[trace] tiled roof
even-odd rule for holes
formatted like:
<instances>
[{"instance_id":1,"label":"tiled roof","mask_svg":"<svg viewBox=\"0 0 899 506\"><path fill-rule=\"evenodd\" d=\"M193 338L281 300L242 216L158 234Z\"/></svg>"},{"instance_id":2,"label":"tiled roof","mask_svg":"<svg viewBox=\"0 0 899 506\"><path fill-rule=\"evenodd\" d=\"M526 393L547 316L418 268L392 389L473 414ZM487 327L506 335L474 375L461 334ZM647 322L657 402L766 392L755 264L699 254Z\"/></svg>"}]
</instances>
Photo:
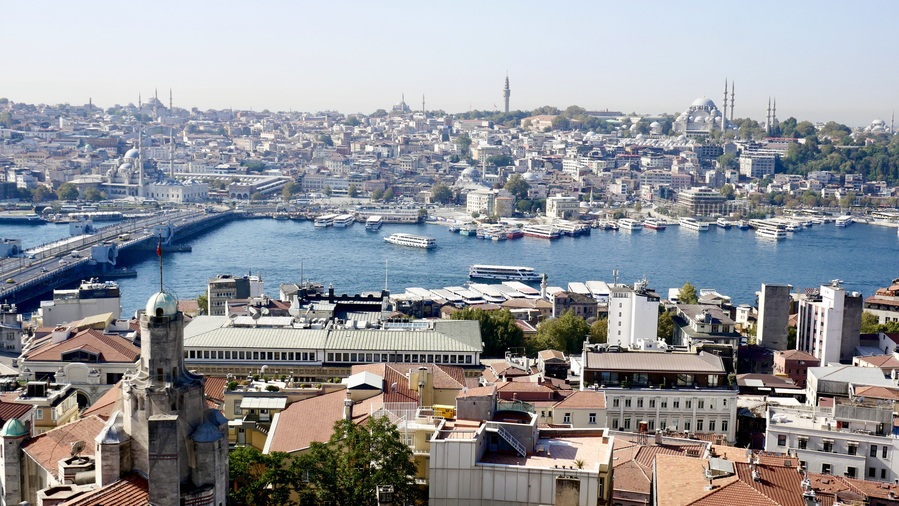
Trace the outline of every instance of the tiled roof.
<instances>
[{"instance_id":1,"label":"tiled roof","mask_svg":"<svg viewBox=\"0 0 899 506\"><path fill-rule=\"evenodd\" d=\"M614 490L624 491L649 495L651 491L651 478L652 472L650 468L639 463L633 460L629 460L614 466ZM618 458L617 451L614 458Z\"/></svg>"},{"instance_id":2,"label":"tiled roof","mask_svg":"<svg viewBox=\"0 0 899 506\"><path fill-rule=\"evenodd\" d=\"M606 409L606 401L604 392L598 391L592 391L587 390L583 391L575 391L568 396L563 400L556 404L555 408L587 409L591 408L602 409Z\"/></svg>"},{"instance_id":3,"label":"tiled roof","mask_svg":"<svg viewBox=\"0 0 899 506\"><path fill-rule=\"evenodd\" d=\"M24 443L22 447L25 453L29 455L33 460L53 476L57 476L59 460L69 457L73 443L79 441L87 442L81 455L88 456L94 456L94 446L93 441L106 422L98 416L89 416L53 429Z\"/></svg>"},{"instance_id":4,"label":"tiled roof","mask_svg":"<svg viewBox=\"0 0 899 506\"><path fill-rule=\"evenodd\" d=\"M64 341L57 343L48 342L42 346L29 352L23 359L27 361L61 361L64 353L76 350L83 350L99 354L102 362L134 363L140 355L140 347L125 338L115 335L104 334L101 330L83 330Z\"/></svg>"},{"instance_id":5,"label":"tiled roof","mask_svg":"<svg viewBox=\"0 0 899 506\"><path fill-rule=\"evenodd\" d=\"M857 357L857 361L867 363L879 368L899 368L899 361L892 355L876 355L874 356L869 356Z\"/></svg>"},{"instance_id":6,"label":"tiled roof","mask_svg":"<svg viewBox=\"0 0 899 506\"><path fill-rule=\"evenodd\" d=\"M794 467L763 465L757 466L760 477L759 481L753 480L749 464L743 463L734 463L735 470L740 480L780 506L807 506L802 496L803 492L800 483L799 476Z\"/></svg>"},{"instance_id":7,"label":"tiled roof","mask_svg":"<svg viewBox=\"0 0 899 506\"><path fill-rule=\"evenodd\" d=\"M136 473L130 473L124 477L106 486L91 491L63 504L63 506L106 506L110 505L121 506L144 506L149 504L149 489L147 480Z\"/></svg>"},{"instance_id":8,"label":"tiled roof","mask_svg":"<svg viewBox=\"0 0 899 506\"><path fill-rule=\"evenodd\" d=\"M30 404L26 404L10 402L0 401L0 426L10 419L21 419L27 415L34 407Z\"/></svg>"},{"instance_id":9,"label":"tiled roof","mask_svg":"<svg viewBox=\"0 0 899 506\"><path fill-rule=\"evenodd\" d=\"M732 504L730 505L751 506L779 506L779 504L761 494L748 485L740 481L736 481L711 491L702 498L688 504L691 506L718 506Z\"/></svg>"},{"instance_id":10,"label":"tiled roof","mask_svg":"<svg viewBox=\"0 0 899 506\"><path fill-rule=\"evenodd\" d=\"M494 394L496 389L496 385L489 385L481 387L473 388L469 388L467 391L458 393L456 398L465 397L470 397L489 396Z\"/></svg>"},{"instance_id":11,"label":"tiled roof","mask_svg":"<svg viewBox=\"0 0 899 506\"><path fill-rule=\"evenodd\" d=\"M786 350L784 351L776 351L777 354L782 357L786 360L803 360L817 362L818 360L816 357L807 352L800 350Z\"/></svg>"},{"instance_id":12,"label":"tiled roof","mask_svg":"<svg viewBox=\"0 0 899 506\"><path fill-rule=\"evenodd\" d=\"M224 377L219 377L205 376L204 393L208 401L209 400L220 403L224 403L224 391L228 383L228 379Z\"/></svg>"},{"instance_id":13,"label":"tiled roof","mask_svg":"<svg viewBox=\"0 0 899 506\"><path fill-rule=\"evenodd\" d=\"M563 353L559 351L555 350L543 350L538 353L538 358L539 358L545 361L556 359L563 361L565 361L565 357Z\"/></svg>"},{"instance_id":14,"label":"tiled roof","mask_svg":"<svg viewBox=\"0 0 899 506\"><path fill-rule=\"evenodd\" d=\"M861 396L873 399L887 399L895 401L899 401L899 388L895 388L876 386L855 386L855 396Z\"/></svg>"},{"instance_id":15,"label":"tiled roof","mask_svg":"<svg viewBox=\"0 0 899 506\"><path fill-rule=\"evenodd\" d=\"M382 391L385 397L384 402L418 402L419 398L417 391L412 390L409 384L409 380L404 373L396 369L393 364L376 363L370 364L356 365L352 367L351 374L355 375L361 372L368 372L383 378ZM394 383L397 387L394 389Z\"/></svg>"},{"instance_id":16,"label":"tiled roof","mask_svg":"<svg viewBox=\"0 0 899 506\"><path fill-rule=\"evenodd\" d=\"M651 371L655 372L714 373L723 374L725 370L721 357L703 352L698 354L676 353L642 353L638 352L606 353L587 352L584 358L584 369L608 371Z\"/></svg>"},{"instance_id":17,"label":"tiled roof","mask_svg":"<svg viewBox=\"0 0 899 506\"><path fill-rule=\"evenodd\" d=\"M117 405L121 406L120 402L122 398L121 393L120 382L111 388L80 414L84 417L95 415L107 420L111 416Z\"/></svg>"},{"instance_id":18,"label":"tiled roof","mask_svg":"<svg viewBox=\"0 0 899 506\"><path fill-rule=\"evenodd\" d=\"M431 371L432 377L433 387L439 389L461 389L465 384L465 380L464 371L461 367L448 365L427 363L426 364L416 363L391 363L390 366L404 374L411 369L416 369L423 366L427 367Z\"/></svg>"},{"instance_id":19,"label":"tiled roof","mask_svg":"<svg viewBox=\"0 0 899 506\"><path fill-rule=\"evenodd\" d=\"M343 419L345 391L339 390L330 393L295 402L276 415L271 428L266 445L266 452L293 452L307 448L314 442L327 442L332 435L334 423L339 420ZM355 403L353 411L353 422L361 423L368 418L369 410L363 408L369 406L369 398L363 403Z\"/></svg>"}]
</instances>

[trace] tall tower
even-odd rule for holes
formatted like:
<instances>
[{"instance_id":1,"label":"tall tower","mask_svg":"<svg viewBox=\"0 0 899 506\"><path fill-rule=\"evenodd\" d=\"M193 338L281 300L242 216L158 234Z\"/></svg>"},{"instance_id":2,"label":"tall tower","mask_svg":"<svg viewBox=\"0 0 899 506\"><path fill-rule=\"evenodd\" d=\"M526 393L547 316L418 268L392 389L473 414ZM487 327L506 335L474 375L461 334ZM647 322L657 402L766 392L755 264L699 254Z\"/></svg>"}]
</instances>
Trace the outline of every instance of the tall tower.
<instances>
[{"instance_id":1,"label":"tall tower","mask_svg":"<svg viewBox=\"0 0 899 506\"><path fill-rule=\"evenodd\" d=\"M508 114L509 112L510 87L508 72L505 79L505 85L503 90L504 104L504 113Z\"/></svg>"},{"instance_id":2,"label":"tall tower","mask_svg":"<svg viewBox=\"0 0 899 506\"><path fill-rule=\"evenodd\" d=\"M723 108L722 113L720 128L722 132L726 130L727 112L727 79L725 79L724 88L722 107Z\"/></svg>"},{"instance_id":3,"label":"tall tower","mask_svg":"<svg viewBox=\"0 0 899 506\"><path fill-rule=\"evenodd\" d=\"M771 132L771 98L769 97L768 107L767 110L765 126L765 130L766 134L770 134Z\"/></svg>"},{"instance_id":4,"label":"tall tower","mask_svg":"<svg viewBox=\"0 0 899 506\"><path fill-rule=\"evenodd\" d=\"M423 93L422 98L422 113L424 113L426 112L425 103L425 96Z\"/></svg>"},{"instance_id":5,"label":"tall tower","mask_svg":"<svg viewBox=\"0 0 899 506\"><path fill-rule=\"evenodd\" d=\"M730 121L733 122L734 118L734 82L731 82L731 91L730 112ZM726 108L726 103L725 105L725 110Z\"/></svg>"}]
</instances>

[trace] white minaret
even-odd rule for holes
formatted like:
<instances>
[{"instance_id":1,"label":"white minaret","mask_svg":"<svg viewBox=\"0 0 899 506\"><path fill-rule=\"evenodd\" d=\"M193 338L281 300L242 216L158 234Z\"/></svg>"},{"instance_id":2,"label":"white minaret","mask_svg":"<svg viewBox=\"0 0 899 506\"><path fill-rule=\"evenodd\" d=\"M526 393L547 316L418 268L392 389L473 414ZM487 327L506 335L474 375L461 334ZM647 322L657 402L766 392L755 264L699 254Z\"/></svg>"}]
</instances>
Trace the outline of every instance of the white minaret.
<instances>
[{"instance_id":1,"label":"white minaret","mask_svg":"<svg viewBox=\"0 0 899 506\"><path fill-rule=\"evenodd\" d=\"M142 128L139 127L138 134L138 157L137 159L139 175L138 188L138 197L144 198L145 196L144 165L142 155Z\"/></svg>"},{"instance_id":2,"label":"white minaret","mask_svg":"<svg viewBox=\"0 0 899 506\"><path fill-rule=\"evenodd\" d=\"M771 100L769 96L769 101L767 110L765 126L765 132L770 135L771 129Z\"/></svg>"},{"instance_id":3,"label":"white minaret","mask_svg":"<svg viewBox=\"0 0 899 506\"><path fill-rule=\"evenodd\" d=\"M720 126L721 130L724 131L726 130L727 110L727 79L725 79L724 88L723 99L722 106L723 108L721 112L722 114Z\"/></svg>"},{"instance_id":4,"label":"white minaret","mask_svg":"<svg viewBox=\"0 0 899 506\"><path fill-rule=\"evenodd\" d=\"M730 121L733 122L734 118L734 82L731 82L731 92L730 113Z\"/></svg>"},{"instance_id":5,"label":"white minaret","mask_svg":"<svg viewBox=\"0 0 899 506\"><path fill-rule=\"evenodd\" d=\"M505 79L505 85L503 90L504 104L504 113L507 114L509 113L510 86L508 72Z\"/></svg>"}]
</instances>

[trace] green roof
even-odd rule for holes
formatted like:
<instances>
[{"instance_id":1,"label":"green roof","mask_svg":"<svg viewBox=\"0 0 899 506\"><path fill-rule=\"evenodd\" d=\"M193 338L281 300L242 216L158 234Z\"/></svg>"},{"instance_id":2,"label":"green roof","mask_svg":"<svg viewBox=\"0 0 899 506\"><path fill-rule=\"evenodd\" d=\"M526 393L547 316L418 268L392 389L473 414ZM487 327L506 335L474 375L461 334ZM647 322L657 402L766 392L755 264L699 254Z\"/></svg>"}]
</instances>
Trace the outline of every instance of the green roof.
<instances>
[{"instance_id":1,"label":"green roof","mask_svg":"<svg viewBox=\"0 0 899 506\"><path fill-rule=\"evenodd\" d=\"M9 420L8 420L0 431L0 437L19 437L28 434L28 430L25 425L19 420L14 418Z\"/></svg>"}]
</instances>

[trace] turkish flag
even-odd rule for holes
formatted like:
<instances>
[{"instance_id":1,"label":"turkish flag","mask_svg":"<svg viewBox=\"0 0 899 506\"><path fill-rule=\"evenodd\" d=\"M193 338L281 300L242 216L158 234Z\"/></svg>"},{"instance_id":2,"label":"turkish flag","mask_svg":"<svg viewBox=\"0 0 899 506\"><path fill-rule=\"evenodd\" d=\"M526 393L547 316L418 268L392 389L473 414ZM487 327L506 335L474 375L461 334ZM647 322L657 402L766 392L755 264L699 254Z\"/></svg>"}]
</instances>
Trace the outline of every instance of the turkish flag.
<instances>
[{"instance_id":1,"label":"turkish flag","mask_svg":"<svg viewBox=\"0 0 899 506\"><path fill-rule=\"evenodd\" d=\"M157 256L161 257L162 253L161 245L161 241L159 242L158 243L156 251L157 255Z\"/></svg>"}]
</instances>

